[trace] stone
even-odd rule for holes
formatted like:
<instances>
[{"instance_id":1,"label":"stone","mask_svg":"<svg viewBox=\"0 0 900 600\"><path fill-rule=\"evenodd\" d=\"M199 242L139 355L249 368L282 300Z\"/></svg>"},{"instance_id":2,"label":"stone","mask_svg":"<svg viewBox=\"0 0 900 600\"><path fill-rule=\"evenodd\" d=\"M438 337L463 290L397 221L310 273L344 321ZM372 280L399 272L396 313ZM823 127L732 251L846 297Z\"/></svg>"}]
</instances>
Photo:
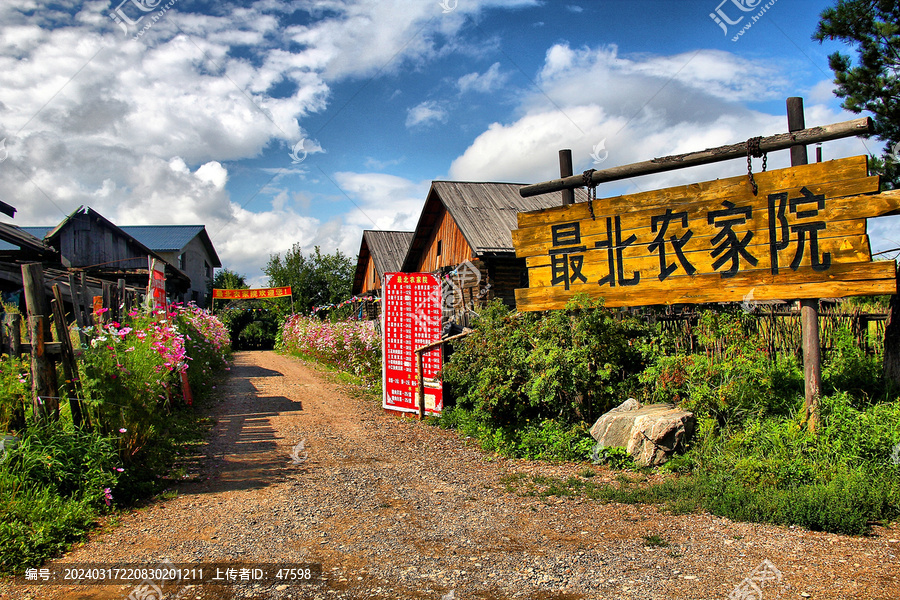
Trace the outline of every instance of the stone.
<instances>
[{"instance_id":1,"label":"stone","mask_svg":"<svg viewBox=\"0 0 900 600\"><path fill-rule=\"evenodd\" d=\"M683 451L687 442L696 430L696 419L692 413L681 410L670 404L643 405L631 397L617 407L602 415L591 428L590 432L600 448L609 447L624 447L638 466L652 466L664 464L674 453Z\"/></svg>"}]
</instances>

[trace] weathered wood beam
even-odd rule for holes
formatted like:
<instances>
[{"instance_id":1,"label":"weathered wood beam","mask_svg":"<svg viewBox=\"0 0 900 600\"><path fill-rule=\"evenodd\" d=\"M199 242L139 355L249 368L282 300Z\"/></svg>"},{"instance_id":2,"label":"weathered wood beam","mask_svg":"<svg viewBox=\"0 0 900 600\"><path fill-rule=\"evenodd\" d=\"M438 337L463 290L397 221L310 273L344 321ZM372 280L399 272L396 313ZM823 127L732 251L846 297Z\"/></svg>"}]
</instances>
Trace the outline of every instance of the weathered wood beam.
<instances>
[{"instance_id":1,"label":"weathered wood beam","mask_svg":"<svg viewBox=\"0 0 900 600\"><path fill-rule=\"evenodd\" d=\"M663 172L746 157L747 153L747 141L689 153L658 158L647 161L614 167L593 172L591 180L594 185L633 177ZM760 142L760 151L767 152L787 149L800 144L810 144L869 134L874 131L873 122L869 117L764 137ZM584 187L583 176L579 174L521 187L520 192L521 197L527 197L569 189Z\"/></svg>"}]
</instances>

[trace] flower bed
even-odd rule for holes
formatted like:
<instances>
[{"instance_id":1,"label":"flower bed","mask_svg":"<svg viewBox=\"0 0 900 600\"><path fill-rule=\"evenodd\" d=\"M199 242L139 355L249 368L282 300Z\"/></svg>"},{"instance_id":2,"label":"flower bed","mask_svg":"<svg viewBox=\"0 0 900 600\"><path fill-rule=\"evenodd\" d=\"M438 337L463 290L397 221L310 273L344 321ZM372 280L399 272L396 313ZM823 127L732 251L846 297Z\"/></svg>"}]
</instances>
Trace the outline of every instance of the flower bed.
<instances>
[{"instance_id":1,"label":"flower bed","mask_svg":"<svg viewBox=\"0 0 900 600\"><path fill-rule=\"evenodd\" d=\"M370 385L376 385L381 379L381 333L375 321L349 321L331 322L295 314L287 320L281 329L277 348L281 351L298 354L330 365L359 377Z\"/></svg>"}]
</instances>

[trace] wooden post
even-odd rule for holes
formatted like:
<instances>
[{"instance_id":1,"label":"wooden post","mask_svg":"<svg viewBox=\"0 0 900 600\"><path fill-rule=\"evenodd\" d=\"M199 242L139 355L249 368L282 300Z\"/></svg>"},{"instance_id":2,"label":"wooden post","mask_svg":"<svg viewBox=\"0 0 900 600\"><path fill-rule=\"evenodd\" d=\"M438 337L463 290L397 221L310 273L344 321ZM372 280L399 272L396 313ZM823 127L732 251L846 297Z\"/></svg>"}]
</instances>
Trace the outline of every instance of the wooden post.
<instances>
[{"instance_id":1,"label":"wooden post","mask_svg":"<svg viewBox=\"0 0 900 600\"><path fill-rule=\"evenodd\" d=\"M58 340L61 342L61 359L65 380L65 386L69 401L73 422L76 427L81 427L83 422L83 413L78 394L76 382L78 377L78 372L69 330L65 316L62 295L58 285L53 285L53 292L54 297L53 306L53 318Z\"/></svg>"},{"instance_id":2,"label":"wooden post","mask_svg":"<svg viewBox=\"0 0 900 600\"><path fill-rule=\"evenodd\" d=\"M563 149L559 151L560 177L563 178L568 177L573 175L573 166L572 153L571 149ZM575 203L575 197L574 188L562 189L562 205L570 205Z\"/></svg>"},{"instance_id":3,"label":"wooden post","mask_svg":"<svg viewBox=\"0 0 900 600\"><path fill-rule=\"evenodd\" d=\"M83 304L81 300L81 291L77 283L74 273L70 272L68 275L68 281L72 302L75 321L79 329L79 335L83 344L85 340L84 335L81 331L85 326L85 317L82 311L83 309Z\"/></svg>"},{"instance_id":4,"label":"wooden post","mask_svg":"<svg viewBox=\"0 0 900 600\"><path fill-rule=\"evenodd\" d=\"M124 320L125 314L127 313L126 292L126 281L123 277L117 280L118 290L116 308L116 320L120 322Z\"/></svg>"},{"instance_id":5,"label":"wooden post","mask_svg":"<svg viewBox=\"0 0 900 600\"><path fill-rule=\"evenodd\" d=\"M18 358L21 353L20 347L21 343L21 315L17 313L7 313L4 317L4 334L5 346L4 351L10 355Z\"/></svg>"},{"instance_id":6,"label":"wooden post","mask_svg":"<svg viewBox=\"0 0 900 600\"><path fill-rule=\"evenodd\" d=\"M418 386L418 410L419 408L418 416L419 420L423 420L425 411L424 387L423 352L425 352L417 348L416 353L417 372Z\"/></svg>"},{"instance_id":7,"label":"wooden post","mask_svg":"<svg viewBox=\"0 0 900 600\"><path fill-rule=\"evenodd\" d=\"M45 343L53 341L47 317L48 311L44 287L43 269L40 263L30 263L21 266L26 301L31 348L32 387L34 415L37 420L43 420L49 417L58 418L58 401L55 369L52 361L46 352Z\"/></svg>"},{"instance_id":8,"label":"wooden post","mask_svg":"<svg viewBox=\"0 0 900 600\"><path fill-rule=\"evenodd\" d=\"M83 271L79 274L80 292L80 302L83 312L86 327L96 324L93 314L93 310L92 295L89 291L85 274Z\"/></svg>"},{"instance_id":9,"label":"wooden post","mask_svg":"<svg viewBox=\"0 0 900 600\"><path fill-rule=\"evenodd\" d=\"M113 287L111 283L103 282L102 285L102 308L108 309L99 316L99 323L106 323L113 319L112 318L111 314L113 302Z\"/></svg>"},{"instance_id":10,"label":"wooden post","mask_svg":"<svg viewBox=\"0 0 900 600\"><path fill-rule=\"evenodd\" d=\"M888 383L894 386L895 390L900 388L900 269L898 269L896 279L898 288L896 293L891 296L889 312L885 326L884 337L883 374Z\"/></svg>"},{"instance_id":11,"label":"wooden post","mask_svg":"<svg viewBox=\"0 0 900 600\"><path fill-rule=\"evenodd\" d=\"M804 411L809 431L815 433L819 422L819 399L822 385L821 372L821 351L818 316L818 299L805 299L800 301L801 317L801 340L803 352L805 387ZM801 131L805 128L803 101L802 97L791 97L786 100L789 132ZM806 145L797 145L790 148L792 166L808 165Z\"/></svg>"}]
</instances>

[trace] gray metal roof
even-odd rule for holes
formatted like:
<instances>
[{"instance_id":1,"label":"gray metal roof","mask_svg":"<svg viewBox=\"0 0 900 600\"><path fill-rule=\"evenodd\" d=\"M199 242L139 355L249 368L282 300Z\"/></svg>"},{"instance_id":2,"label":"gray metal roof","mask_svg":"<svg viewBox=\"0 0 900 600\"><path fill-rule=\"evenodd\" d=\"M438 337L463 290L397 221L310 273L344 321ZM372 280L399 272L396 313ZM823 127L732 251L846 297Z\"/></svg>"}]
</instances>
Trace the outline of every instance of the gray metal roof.
<instances>
[{"instance_id":1,"label":"gray metal roof","mask_svg":"<svg viewBox=\"0 0 900 600\"><path fill-rule=\"evenodd\" d=\"M221 264L203 225L143 225L141 226L120 226L121 229L144 245L156 252L179 252L199 235L210 256L215 261L214 267L221 267Z\"/></svg>"},{"instance_id":2,"label":"gray metal roof","mask_svg":"<svg viewBox=\"0 0 900 600\"><path fill-rule=\"evenodd\" d=\"M442 204L450 214L476 256L487 254L514 254L511 231L517 228L517 214L561 205L561 194L557 192L524 198L518 192L525 184L509 183L434 181L419 220L413 241L403 264L405 270L411 269L416 262L430 234L437 203ZM587 192L583 189L575 189L576 202L587 201Z\"/></svg>"}]
</instances>

